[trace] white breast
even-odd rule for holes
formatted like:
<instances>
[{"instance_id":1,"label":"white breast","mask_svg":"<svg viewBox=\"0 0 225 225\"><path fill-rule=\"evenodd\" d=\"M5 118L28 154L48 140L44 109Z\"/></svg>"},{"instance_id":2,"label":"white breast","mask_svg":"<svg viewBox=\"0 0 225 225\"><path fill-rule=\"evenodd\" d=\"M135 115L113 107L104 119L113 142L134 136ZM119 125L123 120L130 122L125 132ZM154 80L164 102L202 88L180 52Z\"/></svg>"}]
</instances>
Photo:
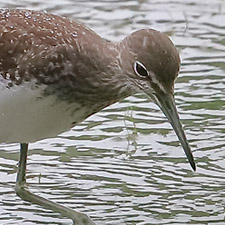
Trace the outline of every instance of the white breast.
<instances>
[{"instance_id":1,"label":"white breast","mask_svg":"<svg viewBox=\"0 0 225 225\"><path fill-rule=\"evenodd\" d=\"M0 78L0 143L10 143L14 142L23 143L27 143L55 136L58 134L70 129L74 123L78 123L85 119L87 114L83 108L81 108L79 104L75 103L70 104L57 100L56 96L47 96L43 97L41 94L45 87L44 85L35 88L33 83L26 83L19 85L15 85L10 88L6 88L6 81Z\"/></svg>"}]
</instances>

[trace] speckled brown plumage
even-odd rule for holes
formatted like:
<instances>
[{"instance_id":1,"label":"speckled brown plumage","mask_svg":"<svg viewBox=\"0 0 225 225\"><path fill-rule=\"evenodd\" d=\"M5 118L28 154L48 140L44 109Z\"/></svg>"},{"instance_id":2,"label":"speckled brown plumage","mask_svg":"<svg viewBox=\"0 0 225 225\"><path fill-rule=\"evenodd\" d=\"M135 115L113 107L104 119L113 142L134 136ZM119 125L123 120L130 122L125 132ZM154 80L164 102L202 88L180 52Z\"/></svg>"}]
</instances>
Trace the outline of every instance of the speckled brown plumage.
<instances>
[{"instance_id":1,"label":"speckled brown plumage","mask_svg":"<svg viewBox=\"0 0 225 225\"><path fill-rule=\"evenodd\" d=\"M83 25L70 19L47 13L27 10L11 10L5 9L0 11L0 127L6 127L5 131L0 128L0 142L31 142L56 135L69 129L76 124L107 106L137 92L145 92L160 107L171 123L193 167L193 158L180 122L173 99L174 82L179 70L180 61L178 52L168 37L160 32L150 29L145 29L134 32L118 43L114 43L103 39L91 30Z\"/></svg>"},{"instance_id":2,"label":"speckled brown plumage","mask_svg":"<svg viewBox=\"0 0 225 225\"><path fill-rule=\"evenodd\" d=\"M95 74L103 73L111 64L115 63L113 59L105 57L104 50L109 51L108 43L102 39L96 34L89 29L74 21L58 16L45 13L25 10L4 10L0 12L1 21L0 24L0 47L2 50L0 53L0 70L3 77L8 80L8 88L15 84L16 85L34 78L37 80L37 84L41 83L43 84L52 85L53 89L47 92L55 92L59 94L64 95L71 93L72 89L82 92L85 88L85 84L89 84L90 90L85 94L95 94L96 84L100 79ZM88 83L90 76L95 78ZM112 53L112 56L117 51L113 50ZM62 90L67 86L68 90ZM82 85L83 89L79 89Z\"/></svg>"}]
</instances>

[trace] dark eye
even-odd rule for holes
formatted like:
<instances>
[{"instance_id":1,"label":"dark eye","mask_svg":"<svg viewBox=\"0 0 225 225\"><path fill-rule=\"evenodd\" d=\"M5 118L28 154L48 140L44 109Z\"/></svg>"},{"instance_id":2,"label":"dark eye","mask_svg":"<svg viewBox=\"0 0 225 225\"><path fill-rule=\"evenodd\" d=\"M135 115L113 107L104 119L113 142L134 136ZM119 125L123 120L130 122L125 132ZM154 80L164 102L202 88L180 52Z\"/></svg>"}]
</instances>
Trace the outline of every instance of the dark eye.
<instances>
[{"instance_id":1,"label":"dark eye","mask_svg":"<svg viewBox=\"0 0 225 225\"><path fill-rule=\"evenodd\" d=\"M143 64L138 61L135 61L134 66L134 70L136 74L142 77L147 77L149 74L147 70Z\"/></svg>"}]
</instances>

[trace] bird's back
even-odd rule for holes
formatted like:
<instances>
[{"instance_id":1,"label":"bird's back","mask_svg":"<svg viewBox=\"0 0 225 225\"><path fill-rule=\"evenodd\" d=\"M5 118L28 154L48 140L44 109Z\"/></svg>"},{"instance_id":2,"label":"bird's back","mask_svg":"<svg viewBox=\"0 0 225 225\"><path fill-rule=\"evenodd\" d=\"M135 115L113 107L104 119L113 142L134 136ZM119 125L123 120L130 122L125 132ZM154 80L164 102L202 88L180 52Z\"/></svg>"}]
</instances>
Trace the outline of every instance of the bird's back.
<instances>
[{"instance_id":1,"label":"bird's back","mask_svg":"<svg viewBox=\"0 0 225 225\"><path fill-rule=\"evenodd\" d=\"M49 137L53 137L60 133L69 129L90 115L109 104L108 102L96 104L98 101L95 96L101 97L96 88L98 84L97 77L93 77L91 73L96 76L96 68L97 60L100 60L102 49L107 43L91 30L80 24L69 19L46 13L26 10L0 10L0 142L32 142Z\"/></svg>"},{"instance_id":2,"label":"bird's back","mask_svg":"<svg viewBox=\"0 0 225 225\"><path fill-rule=\"evenodd\" d=\"M95 41L102 40L99 36L84 26L76 22L66 18L47 13L25 10L0 10L0 68L1 74L5 79L8 75L12 81L18 82L22 82L22 80L25 76L25 70L33 70L29 66L31 63L34 70L35 62L45 61L45 65L41 67L51 67L52 63L44 59L55 53L55 61L59 60L63 61L62 57L63 55L65 62L70 57L69 53L74 54L78 54L87 43L91 40ZM29 71L29 76L39 76L34 71ZM72 48L73 52L68 51L66 50ZM46 65L47 62L50 65ZM29 79L29 77L25 78Z\"/></svg>"}]
</instances>

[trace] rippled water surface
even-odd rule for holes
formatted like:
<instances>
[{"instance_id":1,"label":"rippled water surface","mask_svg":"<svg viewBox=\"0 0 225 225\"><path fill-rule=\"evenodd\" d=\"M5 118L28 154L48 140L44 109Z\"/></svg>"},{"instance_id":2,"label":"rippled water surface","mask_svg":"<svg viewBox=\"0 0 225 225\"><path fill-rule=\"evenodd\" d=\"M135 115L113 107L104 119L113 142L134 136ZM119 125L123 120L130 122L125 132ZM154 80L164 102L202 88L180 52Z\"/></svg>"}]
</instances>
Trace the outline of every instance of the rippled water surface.
<instances>
[{"instance_id":1,"label":"rippled water surface","mask_svg":"<svg viewBox=\"0 0 225 225\"><path fill-rule=\"evenodd\" d=\"M105 225L196 224L225 225L225 67L225 1L221 0L176 1L170 0L111 1L39 0L27 1L1 0L0 7L16 7L43 10L77 19L89 26L103 37L114 41L119 40L135 30L142 28L155 28L169 35L179 50L182 60L181 72L175 86L175 93L176 101L180 115L197 163L197 172L192 172L176 137L165 117L153 103L148 102L146 96L140 94L126 99L120 103L115 104L96 114L70 131L55 138L41 141L30 145L28 161L28 180L29 187L33 192L87 214L99 225ZM14 192L19 145L0 145L0 224L21 224L25 225L44 224L71 224L71 221L64 218L58 214L34 205L22 201Z\"/></svg>"}]
</instances>

